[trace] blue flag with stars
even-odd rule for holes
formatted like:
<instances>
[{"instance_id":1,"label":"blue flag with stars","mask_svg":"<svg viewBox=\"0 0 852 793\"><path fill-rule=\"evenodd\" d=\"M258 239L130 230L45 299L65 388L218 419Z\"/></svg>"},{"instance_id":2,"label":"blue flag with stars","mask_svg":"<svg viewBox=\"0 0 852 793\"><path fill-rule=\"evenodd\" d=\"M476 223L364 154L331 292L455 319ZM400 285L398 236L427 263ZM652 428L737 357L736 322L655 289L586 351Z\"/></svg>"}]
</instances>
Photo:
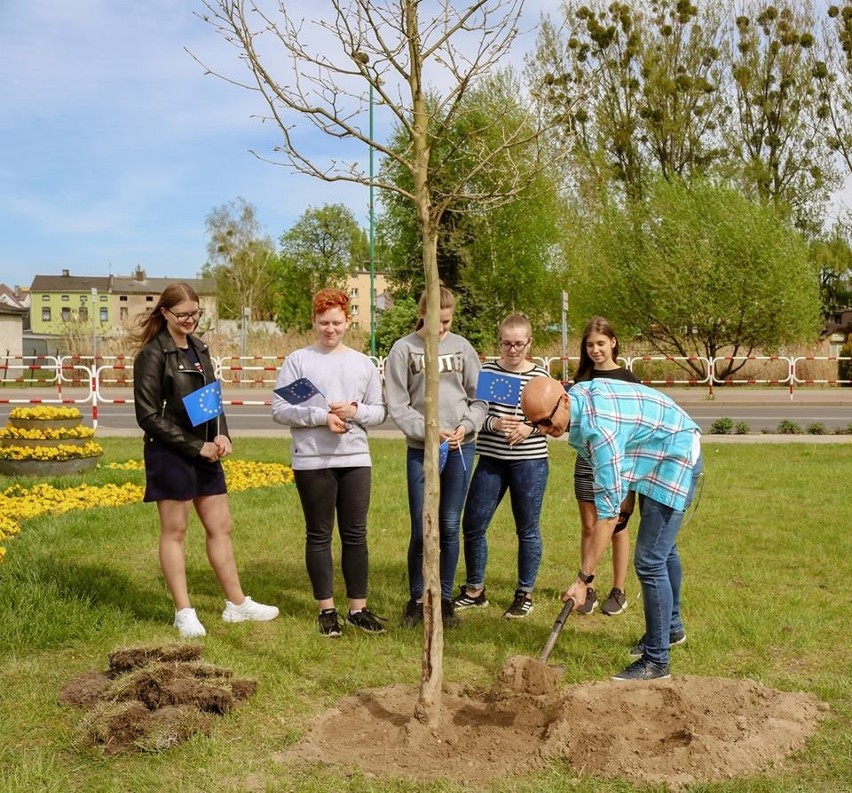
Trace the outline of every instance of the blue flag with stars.
<instances>
[{"instance_id":1,"label":"blue flag with stars","mask_svg":"<svg viewBox=\"0 0 852 793\"><path fill-rule=\"evenodd\" d=\"M184 405L193 427L217 417L223 413L221 383L217 380L191 393L183 398Z\"/></svg>"},{"instance_id":2,"label":"blue flag with stars","mask_svg":"<svg viewBox=\"0 0 852 793\"><path fill-rule=\"evenodd\" d=\"M439 472L443 472L447 462L449 454L449 441L445 440L439 446Z\"/></svg>"},{"instance_id":3,"label":"blue flag with stars","mask_svg":"<svg viewBox=\"0 0 852 793\"><path fill-rule=\"evenodd\" d=\"M274 389L274 392L293 405L300 404L322 393L308 378L299 378L289 384L279 388Z\"/></svg>"},{"instance_id":4,"label":"blue flag with stars","mask_svg":"<svg viewBox=\"0 0 852 793\"><path fill-rule=\"evenodd\" d=\"M522 378L516 376L484 370L480 372L475 397L479 399L504 405L515 406L519 405Z\"/></svg>"}]
</instances>

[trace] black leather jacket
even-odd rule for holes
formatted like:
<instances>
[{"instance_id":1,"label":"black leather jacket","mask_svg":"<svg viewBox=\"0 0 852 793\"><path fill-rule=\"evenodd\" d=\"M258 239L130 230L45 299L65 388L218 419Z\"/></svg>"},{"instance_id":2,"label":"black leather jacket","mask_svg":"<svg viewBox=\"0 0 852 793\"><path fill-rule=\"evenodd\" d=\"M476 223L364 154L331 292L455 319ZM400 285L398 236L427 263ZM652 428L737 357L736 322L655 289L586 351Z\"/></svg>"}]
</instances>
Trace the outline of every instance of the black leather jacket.
<instances>
[{"instance_id":1,"label":"black leather jacket","mask_svg":"<svg viewBox=\"0 0 852 793\"><path fill-rule=\"evenodd\" d=\"M190 356L176 346L168 331L164 329L138 352L133 362L135 411L138 425L144 430L146 442L161 442L171 445L179 452L189 457L198 456L205 441L211 441L219 434L229 436L224 413L216 418L193 427L183 404L184 397L216 379L208 347L202 340L194 336L187 337L202 365L203 373L198 372Z\"/></svg>"}]
</instances>

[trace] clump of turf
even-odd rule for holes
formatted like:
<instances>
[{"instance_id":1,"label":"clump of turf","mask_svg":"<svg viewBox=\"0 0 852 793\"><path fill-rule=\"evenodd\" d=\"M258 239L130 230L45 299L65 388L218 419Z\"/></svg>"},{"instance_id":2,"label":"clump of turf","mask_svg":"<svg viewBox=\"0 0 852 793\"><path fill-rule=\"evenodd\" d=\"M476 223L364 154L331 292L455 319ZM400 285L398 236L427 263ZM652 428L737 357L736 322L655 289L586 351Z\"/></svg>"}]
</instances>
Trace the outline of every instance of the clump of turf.
<instances>
[{"instance_id":1,"label":"clump of turf","mask_svg":"<svg viewBox=\"0 0 852 793\"><path fill-rule=\"evenodd\" d=\"M121 648L109 654L109 670L105 672L89 672L66 683L59 695L60 702L90 710L80 726L76 743L82 748L97 748L108 756L131 751L158 752L175 746L198 732L209 732L212 715L225 714L237 703L250 697L256 689L258 681L234 677L232 670L201 661L202 648L197 645L171 645L158 647L137 647Z\"/></svg>"}]
</instances>

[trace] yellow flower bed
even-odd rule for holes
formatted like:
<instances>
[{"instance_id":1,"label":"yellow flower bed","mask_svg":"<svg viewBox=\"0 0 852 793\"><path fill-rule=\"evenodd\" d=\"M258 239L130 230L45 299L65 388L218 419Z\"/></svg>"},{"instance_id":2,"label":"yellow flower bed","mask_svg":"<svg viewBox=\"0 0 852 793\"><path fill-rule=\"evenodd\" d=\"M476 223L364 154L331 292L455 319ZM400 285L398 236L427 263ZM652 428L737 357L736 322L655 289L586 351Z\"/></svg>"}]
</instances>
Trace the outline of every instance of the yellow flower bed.
<instances>
[{"instance_id":1,"label":"yellow flower bed","mask_svg":"<svg viewBox=\"0 0 852 793\"><path fill-rule=\"evenodd\" d=\"M103 455L103 449L98 443L90 442L80 446L61 444L49 447L43 446L36 447L14 446L0 446L0 458L10 460L62 461L71 459L93 457Z\"/></svg>"},{"instance_id":2,"label":"yellow flower bed","mask_svg":"<svg viewBox=\"0 0 852 793\"><path fill-rule=\"evenodd\" d=\"M3 541L19 533L21 521L48 513L57 514L72 510L119 506L142 501L145 486L133 483L96 485L81 485L60 489L46 483L40 483L28 488L15 484L0 492L0 563L6 552ZM293 471L283 464L256 462L230 459L223 462L229 490L235 492L253 488L289 484L293 482ZM100 467L111 469L135 471L145 469L142 461L129 461L125 463L109 463Z\"/></svg>"},{"instance_id":3,"label":"yellow flower bed","mask_svg":"<svg viewBox=\"0 0 852 793\"><path fill-rule=\"evenodd\" d=\"M95 430L81 425L73 428L51 429L31 429L8 426L0 429L0 438L31 440L48 440L81 439L94 437Z\"/></svg>"},{"instance_id":4,"label":"yellow flower bed","mask_svg":"<svg viewBox=\"0 0 852 793\"><path fill-rule=\"evenodd\" d=\"M41 420L60 419L67 419L80 418L81 414L78 408L74 407L59 407L47 405L40 405L31 407L17 407L11 410L8 418L15 419Z\"/></svg>"}]
</instances>

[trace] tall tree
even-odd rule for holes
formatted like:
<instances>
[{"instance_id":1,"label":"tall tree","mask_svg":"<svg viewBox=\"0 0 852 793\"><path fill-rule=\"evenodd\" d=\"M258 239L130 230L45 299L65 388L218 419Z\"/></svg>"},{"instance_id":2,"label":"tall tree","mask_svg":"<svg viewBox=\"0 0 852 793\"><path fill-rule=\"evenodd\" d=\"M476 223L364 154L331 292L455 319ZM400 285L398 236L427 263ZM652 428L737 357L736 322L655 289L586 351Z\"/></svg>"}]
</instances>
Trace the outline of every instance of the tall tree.
<instances>
[{"instance_id":1,"label":"tall tree","mask_svg":"<svg viewBox=\"0 0 852 793\"><path fill-rule=\"evenodd\" d=\"M705 182L659 181L652 186L647 201L628 204L614 201L580 233L580 244L569 253L576 280L572 286L573 304L586 315L601 313L612 319L623 334L636 333L661 354L714 358L721 354L744 357L758 350L768 352L805 338L815 339L819 329L819 296L816 269L803 238L768 201L751 201L738 190ZM723 379L742 367L746 361L728 360L715 374ZM701 365L690 364L696 373L704 375Z\"/></svg>"},{"instance_id":2,"label":"tall tree","mask_svg":"<svg viewBox=\"0 0 852 793\"><path fill-rule=\"evenodd\" d=\"M215 279L217 287L218 306L220 317L231 319L240 318L244 308L250 308L253 320L273 320L275 311L274 299L271 287L276 263L275 249L271 239L261 235L255 207L241 198L213 209L206 218L208 261L202 269L202 276Z\"/></svg>"},{"instance_id":3,"label":"tall tree","mask_svg":"<svg viewBox=\"0 0 852 793\"><path fill-rule=\"evenodd\" d=\"M504 57L516 36L522 0L469 0L465 3L442 2L428 6L432 16L423 19L421 0L332 0L316 6L310 32L279 3L276 15L266 12L264 4L243 0L202 0L209 13L205 17L237 51L239 62L249 69L248 79L227 75L219 75L260 95L282 135L281 150L289 167L327 181L351 181L406 195L419 221L426 292L426 357L424 547L424 648L420 693L414 716L431 726L439 723L443 659L443 632L440 617L440 587L438 571L439 435L437 420L439 303L437 239L442 217L454 204L493 204L518 194L536 171L548 166L534 144L541 132L532 113L526 125L506 127L494 146L487 131L506 126L503 112L471 124L469 136L483 141L475 161L466 168L456 168L455 150L436 147L448 125L464 114L464 95ZM319 160L299 136L307 125L340 141L360 140L411 173L410 187L370 177L358 161L345 161L345 146L338 146L340 157ZM383 144L364 129L368 97L377 96L382 108L405 130L409 145L401 151ZM427 100L426 77L434 82L439 101L432 106ZM522 149L527 156L522 160L504 156Z\"/></svg>"},{"instance_id":4,"label":"tall tree","mask_svg":"<svg viewBox=\"0 0 852 793\"><path fill-rule=\"evenodd\" d=\"M553 322L559 306L558 289L543 289L544 281L552 267L557 248L553 244L562 214L557 173L535 173L527 187L515 197L492 208L476 203L457 202L442 216L437 239L437 263L440 280L461 298L454 325L479 349L492 345L497 324L510 311L528 312L537 331ZM471 128L484 129L486 118L503 112L508 127L511 117L518 126L527 119L518 98L523 92L513 72L506 70L490 75L468 93L462 114L448 126L435 148L441 151L453 149L457 170L471 170L484 143L471 133ZM396 296L419 294L424 284L419 226L408 202L398 194L386 193L383 200L385 211L378 224L386 250L384 257L388 276L393 280ZM386 163L383 175L389 180L409 185L412 177L393 162ZM406 145L404 133L398 128L390 145L402 148ZM499 128L484 133L495 137L503 133ZM521 149L510 156L523 158ZM485 145L496 146L496 138Z\"/></svg>"},{"instance_id":5,"label":"tall tree","mask_svg":"<svg viewBox=\"0 0 852 793\"><path fill-rule=\"evenodd\" d=\"M560 133L571 145L576 165L586 172L583 179L606 183L614 178L631 197L642 196L645 182L661 172L664 177L702 175L721 154L719 131L727 112L720 91L721 69L718 47L721 14L716 3L704 3L701 9L685 0L645 0L635 3L565 1L561 25L545 17L540 27L536 54L528 60L527 73L534 82L545 86L539 95L546 112L560 122Z\"/></svg>"},{"instance_id":6,"label":"tall tree","mask_svg":"<svg viewBox=\"0 0 852 793\"><path fill-rule=\"evenodd\" d=\"M798 226L814 232L821 228L821 209L825 204L830 189L839 186L837 175L819 130L819 102L810 53L815 44L813 8L804 0L798 3L765 5L753 16L741 15L736 18L731 49L731 70L735 102L734 120L726 135L732 155L741 163L740 181L753 195L793 209Z\"/></svg>"}]
</instances>

